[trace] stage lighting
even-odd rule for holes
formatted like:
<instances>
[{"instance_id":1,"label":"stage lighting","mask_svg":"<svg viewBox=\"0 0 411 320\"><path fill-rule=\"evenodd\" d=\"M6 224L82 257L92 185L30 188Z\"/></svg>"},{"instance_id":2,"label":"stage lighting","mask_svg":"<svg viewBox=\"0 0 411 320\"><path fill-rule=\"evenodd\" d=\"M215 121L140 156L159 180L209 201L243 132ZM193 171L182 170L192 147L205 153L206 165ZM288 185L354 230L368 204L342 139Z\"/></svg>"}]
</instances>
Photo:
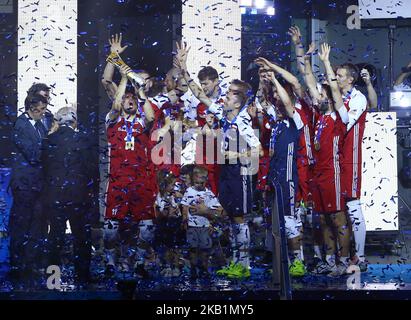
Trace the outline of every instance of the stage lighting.
<instances>
[{"instance_id":1,"label":"stage lighting","mask_svg":"<svg viewBox=\"0 0 411 320\"><path fill-rule=\"evenodd\" d=\"M273 0L240 0L240 4L241 14L263 15L275 16L275 4Z\"/></svg>"},{"instance_id":2,"label":"stage lighting","mask_svg":"<svg viewBox=\"0 0 411 320\"><path fill-rule=\"evenodd\" d=\"M268 13L266 14L272 16L275 15L275 8L273 7L268 7L266 12Z\"/></svg>"},{"instance_id":3,"label":"stage lighting","mask_svg":"<svg viewBox=\"0 0 411 320\"><path fill-rule=\"evenodd\" d=\"M260 9L261 9L265 8L266 4L266 1L264 0L255 0L255 8Z\"/></svg>"},{"instance_id":4,"label":"stage lighting","mask_svg":"<svg viewBox=\"0 0 411 320\"><path fill-rule=\"evenodd\" d=\"M251 7L252 5L252 0L240 0L240 6L246 6Z\"/></svg>"}]
</instances>

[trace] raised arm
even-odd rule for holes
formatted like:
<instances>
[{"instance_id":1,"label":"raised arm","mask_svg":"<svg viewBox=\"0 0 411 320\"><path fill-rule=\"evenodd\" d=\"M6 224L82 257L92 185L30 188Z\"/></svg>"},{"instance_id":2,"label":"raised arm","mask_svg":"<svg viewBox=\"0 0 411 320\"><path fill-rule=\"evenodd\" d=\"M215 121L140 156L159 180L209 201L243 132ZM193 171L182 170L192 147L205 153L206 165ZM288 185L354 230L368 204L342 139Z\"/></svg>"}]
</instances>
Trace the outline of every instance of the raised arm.
<instances>
[{"instance_id":1,"label":"raised arm","mask_svg":"<svg viewBox=\"0 0 411 320\"><path fill-rule=\"evenodd\" d=\"M275 76L274 72L270 72L268 75L274 85L281 100L286 110L287 114L290 118L293 118L295 110L295 108L291 99L287 92L284 88L279 82Z\"/></svg>"},{"instance_id":2,"label":"raised arm","mask_svg":"<svg viewBox=\"0 0 411 320\"><path fill-rule=\"evenodd\" d=\"M155 117L153 108L151 104L144 91L144 86L140 86L142 87L139 87L138 92L140 98L144 104L143 105L143 109L146 123L149 123L154 121Z\"/></svg>"},{"instance_id":3,"label":"raised arm","mask_svg":"<svg viewBox=\"0 0 411 320\"><path fill-rule=\"evenodd\" d=\"M128 81L127 74L130 70L131 69L127 66L123 66L120 68L120 72L122 77L119 86L118 86L114 96L114 100L112 104L112 107L109 114L109 119L110 121L114 121L120 116L122 109L122 105L123 97L125 94L127 83Z\"/></svg>"},{"instance_id":4,"label":"raised arm","mask_svg":"<svg viewBox=\"0 0 411 320\"><path fill-rule=\"evenodd\" d=\"M394 84L394 86L398 86L402 84L405 80L405 79L411 75L411 61L407 66L406 68L403 68L403 70L401 74L399 75Z\"/></svg>"},{"instance_id":5,"label":"raised arm","mask_svg":"<svg viewBox=\"0 0 411 320\"><path fill-rule=\"evenodd\" d=\"M340 108L344 108L343 99L342 100L342 95L338 86L335 74L333 70L329 59L329 55L331 50L331 48L327 43L323 43L321 46L321 52L319 53L319 57L322 62L323 62L326 72L327 80L330 86L331 91L334 102L335 109L338 111Z\"/></svg>"},{"instance_id":6,"label":"raised arm","mask_svg":"<svg viewBox=\"0 0 411 320\"><path fill-rule=\"evenodd\" d=\"M373 86L370 75L368 70L364 68L364 69L361 70L360 74L363 80L366 85L367 91L368 109L377 109L378 105L378 97L376 92Z\"/></svg>"},{"instance_id":7,"label":"raised arm","mask_svg":"<svg viewBox=\"0 0 411 320\"><path fill-rule=\"evenodd\" d=\"M177 54L173 61L174 66L181 70L182 75L184 80L185 81L195 97L207 106L209 107L213 104L212 100L207 97L199 85L195 83L195 82L191 77L187 69L187 65L186 63L188 55L190 50L182 41L181 44L177 43Z\"/></svg>"},{"instance_id":8,"label":"raised arm","mask_svg":"<svg viewBox=\"0 0 411 320\"><path fill-rule=\"evenodd\" d=\"M259 65L264 66L272 70L275 72L280 74L284 79L286 81L291 85L293 90L297 95L297 96L301 98L304 96L304 92L300 83L298 79L293 74L277 65L273 63L262 57L258 57L255 62Z\"/></svg>"},{"instance_id":9,"label":"raised arm","mask_svg":"<svg viewBox=\"0 0 411 320\"><path fill-rule=\"evenodd\" d=\"M310 95L312 100L313 100L314 104L318 104L317 103L320 98L320 94L317 88L317 82L312 70L311 61L310 62L311 56L315 50L315 44L311 43L307 52L304 56L304 79Z\"/></svg>"},{"instance_id":10,"label":"raised arm","mask_svg":"<svg viewBox=\"0 0 411 320\"><path fill-rule=\"evenodd\" d=\"M110 63L107 63L103 74L102 83L105 90L110 99L113 100L117 90L117 85L113 82L113 78L115 70L115 66ZM121 47L121 43L122 39L122 34L120 33L121 34L116 34L112 36L109 40L110 48L111 53L116 52L120 55L128 46Z\"/></svg>"},{"instance_id":11,"label":"raised arm","mask_svg":"<svg viewBox=\"0 0 411 320\"><path fill-rule=\"evenodd\" d=\"M304 66L305 62L304 58L305 54L304 47L301 41L301 34L300 30L298 26L292 26L294 27L290 27L288 33L291 37L295 48L295 52L297 61L297 67L299 71L303 76L305 72L305 70Z\"/></svg>"}]
</instances>

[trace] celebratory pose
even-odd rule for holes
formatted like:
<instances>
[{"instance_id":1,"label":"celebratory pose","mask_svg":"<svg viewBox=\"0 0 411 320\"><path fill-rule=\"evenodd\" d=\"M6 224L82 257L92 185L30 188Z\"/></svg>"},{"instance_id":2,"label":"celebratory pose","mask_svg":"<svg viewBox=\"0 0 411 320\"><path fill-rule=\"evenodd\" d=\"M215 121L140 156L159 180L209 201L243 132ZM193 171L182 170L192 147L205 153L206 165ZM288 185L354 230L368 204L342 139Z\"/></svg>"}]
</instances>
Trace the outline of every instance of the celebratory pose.
<instances>
[{"instance_id":1,"label":"celebratory pose","mask_svg":"<svg viewBox=\"0 0 411 320\"><path fill-rule=\"evenodd\" d=\"M305 273L305 267L303 263L303 258L301 242L301 229L302 225L296 204L296 198L298 187L297 157L300 132L305 127L300 114L295 107L295 101L292 100L293 94L291 87L288 83L286 85L290 93L283 86L276 77L273 71L274 64L263 58L257 58L256 63L262 67L271 71L266 74L274 86L274 105L273 109L270 113L272 117L272 130L270 146L270 163L269 180L273 185L276 191L276 199L279 211L280 219L284 221L285 230L285 234L289 242L289 247L292 252L291 263L289 270L292 276L303 276ZM276 65L275 70L284 72Z\"/></svg>"},{"instance_id":2,"label":"celebratory pose","mask_svg":"<svg viewBox=\"0 0 411 320\"><path fill-rule=\"evenodd\" d=\"M122 66L120 70L122 78L116 93L112 108L106 118L110 159L109 182L107 187L105 217L105 239L108 256L108 271L112 274L116 262L114 256L119 237L123 238L122 255L124 266L127 272L129 256L128 248L131 242L137 242L137 259L136 268L141 272L153 235L153 221L154 216L153 207L155 194L151 184L146 184L150 179L149 171L148 138L144 131L146 127L154 118L152 106L146 97L142 86L139 90L140 99L145 99L137 103L137 97L131 92L126 93L127 73L131 70L126 66Z\"/></svg>"},{"instance_id":3,"label":"celebratory pose","mask_svg":"<svg viewBox=\"0 0 411 320\"><path fill-rule=\"evenodd\" d=\"M320 214L320 221L323 238L325 246L327 266L323 269L324 273L329 272L331 276L338 276L344 274L348 264L350 249L350 229L345 212L345 202L341 190L341 176L340 159L345 129L340 117L335 111L334 106L342 103L341 97L329 59L330 47L323 43L320 58L324 63L327 74L328 85L324 84L318 90L315 81L306 81L312 95L314 105L318 107L314 109L315 124L314 151L315 162L312 187L314 208L315 212Z\"/></svg>"},{"instance_id":4,"label":"celebratory pose","mask_svg":"<svg viewBox=\"0 0 411 320\"><path fill-rule=\"evenodd\" d=\"M343 143L341 169L343 179L342 182L342 192L345 197L349 216L351 220L355 243L356 255L354 258L354 262L359 264L360 270L367 271L367 265L365 261L365 248L366 228L365 221L360 202L361 192L362 160L362 142L365 128L366 118L367 100L365 96L353 86L358 77L358 71L352 64L346 63L337 68L336 81L343 97L343 103L335 106L343 122L346 126L346 131Z\"/></svg>"},{"instance_id":5,"label":"celebratory pose","mask_svg":"<svg viewBox=\"0 0 411 320\"><path fill-rule=\"evenodd\" d=\"M224 132L222 150L226 162L220 166L219 191L219 201L231 220L231 243L233 250L233 260L228 267L218 271L218 275L237 277L245 277L250 275L249 266L249 253L250 237L248 225L243 218L245 214L251 213L252 207L251 176L252 158L258 162L258 157L263 155L262 147L251 126L251 119L247 111L247 104L251 87L246 83L240 80L233 80L230 85L223 106L212 101L191 78L187 70L186 61L189 49L182 45L180 49L182 58L175 62L181 69L190 89L197 98L208 107L209 111L213 113L220 122Z\"/></svg>"}]
</instances>

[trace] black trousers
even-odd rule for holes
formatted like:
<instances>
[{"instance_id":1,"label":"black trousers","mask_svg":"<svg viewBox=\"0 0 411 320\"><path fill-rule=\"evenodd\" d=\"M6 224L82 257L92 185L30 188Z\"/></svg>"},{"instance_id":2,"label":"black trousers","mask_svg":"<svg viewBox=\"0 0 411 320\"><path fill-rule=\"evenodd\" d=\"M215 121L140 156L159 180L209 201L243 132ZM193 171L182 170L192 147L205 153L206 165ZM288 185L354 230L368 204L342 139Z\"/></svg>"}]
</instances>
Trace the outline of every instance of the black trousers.
<instances>
[{"instance_id":1,"label":"black trousers","mask_svg":"<svg viewBox=\"0 0 411 320\"><path fill-rule=\"evenodd\" d=\"M49 253L49 264L61 266L61 253L65 243L65 238L66 222L68 219L73 237L74 264L76 275L76 280L83 282L87 282L91 276L89 271L91 258L91 233L88 215L89 206L83 203L53 201L53 203L46 206L48 213L48 217L50 224L50 231L48 235Z\"/></svg>"},{"instance_id":2,"label":"black trousers","mask_svg":"<svg viewBox=\"0 0 411 320\"><path fill-rule=\"evenodd\" d=\"M22 280L31 278L34 271L45 266L41 264L44 262L44 248L47 231L47 219L45 218L40 197L40 192L21 188L12 185L13 202L10 214L9 226L10 244L10 255L11 275L14 280Z\"/></svg>"}]
</instances>

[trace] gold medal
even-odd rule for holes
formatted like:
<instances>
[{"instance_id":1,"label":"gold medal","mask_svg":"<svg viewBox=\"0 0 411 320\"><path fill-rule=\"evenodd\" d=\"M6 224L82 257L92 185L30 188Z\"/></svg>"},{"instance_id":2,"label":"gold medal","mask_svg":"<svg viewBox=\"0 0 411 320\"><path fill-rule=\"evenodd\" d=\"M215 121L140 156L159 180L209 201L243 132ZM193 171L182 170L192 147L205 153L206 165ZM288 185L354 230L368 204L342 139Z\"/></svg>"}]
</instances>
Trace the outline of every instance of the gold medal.
<instances>
[{"instance_id":1,"label":"gold medal","mask_svg":"<svg viewBox=\"0 0 411 320\"><path fill-rule=\"evenodd\" d=\"M132 137L130 141L127 141L126 139L125 146L125 150L129 150L134 151L134 137Z\"/></svg>"},{"instance_id":2,"label":"gold medal","mask_svg":"<svg viewBox=\"0 0 411 320\"><path fill-rule=\"evenodd\" d=\"M318 141L315 141L314 143L314 147L316 151L319 151L320 149L320 145Z\"/></svg>"}]
</instances>

